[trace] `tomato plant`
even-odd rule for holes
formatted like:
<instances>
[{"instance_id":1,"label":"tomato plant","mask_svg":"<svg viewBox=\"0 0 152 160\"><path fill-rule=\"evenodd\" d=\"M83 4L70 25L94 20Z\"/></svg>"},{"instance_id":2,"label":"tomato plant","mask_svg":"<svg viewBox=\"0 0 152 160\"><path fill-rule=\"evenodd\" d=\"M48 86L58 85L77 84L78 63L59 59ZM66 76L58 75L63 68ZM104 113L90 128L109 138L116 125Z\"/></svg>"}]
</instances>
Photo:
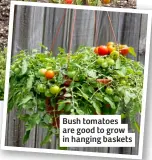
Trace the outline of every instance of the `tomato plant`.
<instances>
[{"instance_id":1,"label":"tomato plant","mask_svg":"<svg viewBox=\"0 0 152 160\"><path fill-rule=\"evenodd\" d=\"M129 119L133 129L135 129L136 116L141 110L142 91L143 83L143 65L139 62L137 62L120 54L118 50L114 51L109 55L108 53L108 49L104 47L102 52L103 56L99 54L95 54L93 47L80 46L74 53L67 57L67 54L63 48L59 48L59 53L55 56L47 50L43 53L37 52L31 55L25 51L22 51L13 58L11 67L9 96L8 107L9 111L16 107L18 112L19 119L25 121L26 130L24 138L24 142L27 141L33 128L38 125L45 128L47 132L46 136L42 142L42 145L49 142L53 134L58 134L60 129L59 124L59 115L62 114L80 115L109 114L125 114L125 117ZM135 55L134 49L129 46L131 54ZM69 61L66 60L69 58Z\"/></svg>"}]
</instances>

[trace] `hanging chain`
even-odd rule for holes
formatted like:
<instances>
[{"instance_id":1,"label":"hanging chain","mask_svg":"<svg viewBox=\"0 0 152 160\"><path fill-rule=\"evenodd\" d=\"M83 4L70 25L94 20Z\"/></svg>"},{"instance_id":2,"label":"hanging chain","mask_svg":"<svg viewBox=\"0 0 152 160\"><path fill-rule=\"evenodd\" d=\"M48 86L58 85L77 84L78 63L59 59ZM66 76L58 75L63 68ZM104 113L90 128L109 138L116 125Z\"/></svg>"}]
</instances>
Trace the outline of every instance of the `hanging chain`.
<instances>
[{"instance_id":1,"label":"hanging chain","mask_svg":"<svg viewBox=\"0 0 152 160\"><path fill-rule=\"evenodd\" d=\"M116 44L117 44L117 40L116 37L112 23L110 16L108 12L106 12L107 14L110 25L111 30Z\"/></svg>"},{"instance_id":2,"label":"hanging chain","mask_svg":"<svg viewBox=\"0 0 152 160\"><path fill-rule=\"evenodd\" d=\"M51 52L53 50L55 42L56 42L58 35L60 31L60 29L64 21L66 13L66 9L64 9L64 13L58 27L54 38L53 39L50 50Z\"/></svg>"}]
</instances>

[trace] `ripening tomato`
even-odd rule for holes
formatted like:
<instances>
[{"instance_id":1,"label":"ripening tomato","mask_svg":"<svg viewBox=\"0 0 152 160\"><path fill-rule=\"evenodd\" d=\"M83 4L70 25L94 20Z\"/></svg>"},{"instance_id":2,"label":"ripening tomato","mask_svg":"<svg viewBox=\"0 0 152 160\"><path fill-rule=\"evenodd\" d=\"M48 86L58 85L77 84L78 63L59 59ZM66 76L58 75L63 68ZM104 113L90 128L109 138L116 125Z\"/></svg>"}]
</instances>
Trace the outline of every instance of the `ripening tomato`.
<instances>
[{"instance_id":1,"label":"ripening tomato","mask_svg":"<svg viewBox=\"0 0 152 160\"><path fill-rule=\"evenodd\" d=\"M120 52L123 56L126 56L129 52L129 47L128 46L126 47L121 49Z\"/></svg>"},{"instance_id":2,"label":"ripening tomato","mask_svg":"<svg viewBox=\"0 0 152 160\"><path fill-rule=\"evenodd\" d=\"M60 88L56 85L55 85L50 88L50 92L53 94L58 94L60 92Z\"/></svg>"},{"instance_id":3,"label":"ripening tomato","mask_svg":"<svg viewBox=\"0 0 152 160\"><path fill-rule=\"evenodd\" d=\"M102 3L104 4L108 4L112 1L110 0L102 0Z\"/></svg>"},{"instance_id":4,"label":"ripening tomato","mask_svg":"<svg viewBox=\"0 0 152 160\"><path fill-rule=\"evenodd\" d=\"M50 70L47 70L45 73L45 77L48 79L52 79L55 75L54 71Z\"/></svg>"},{"instance_id":5,"label":"ripening tomato","mask_svg":"<svg viewBox=\"0 0 152 160\"><path fill-rule=\"evenodd\" d=\"M119 56L119 52L118 51L114 51L110 53L110 57L115 60L117 60Z\"/></svg>"},{"instance_id":6,"label":"ripening tomato","mask_svg":"<svg viewBox=\"0 0 152 160\"><path fill-rule=\"evenodd\" d=\"M98 48L97 46L94 50L95 53L98 54Z\"/></svg>"},{"instance_id":7,"label":"ripening tomato","mask_svg":"<svg viewBox=\"0 0 152 160\"><path fill-rule=\"evenodd\" d=\"M72 81L71 79L67 79L64 83L65 88L66 87L69 87Z\"/></svg>"},{"instance_id":8,"label":"ripening tomato","mask_svg":"<svg viewBox=\"0 0 152 160\"><path fill-rule=\"evenodd\" d=\"M107 46L109 53L109 54L117 49L115 48L117 47L112 46L114 45L110 45L108 46Z\"/></svg>"},{"instance_id":9,"label":"ripening tomato","mask_svg":"<svg viewBox=\"0 0 152 160\"><path fill-rule=\"evenodd\" d=\"M98 47L98 54L102 56L107 55L108 55L109 52L107 46L102 45Z\"/></svg>"},{"instance_id":10,"label":"ripening tomato","mask_svg":"<svg viewBox=\"0 0 152 160\"><path fill-rule=\"evenodd\" d=\"M65 4L72 4L73 1L71 0L65 0Z\"/></svg>"},{"instance_id":11,"label":"ripening tomato","mask_svg":"<svg viewBox=\"0 0 152 160\"><path fill-rule=\"evenodd\" d=\"M45 75L45 74L47 70L43 68L42 67L39 71L40 75Z\"/></svg>"}]
</instances>

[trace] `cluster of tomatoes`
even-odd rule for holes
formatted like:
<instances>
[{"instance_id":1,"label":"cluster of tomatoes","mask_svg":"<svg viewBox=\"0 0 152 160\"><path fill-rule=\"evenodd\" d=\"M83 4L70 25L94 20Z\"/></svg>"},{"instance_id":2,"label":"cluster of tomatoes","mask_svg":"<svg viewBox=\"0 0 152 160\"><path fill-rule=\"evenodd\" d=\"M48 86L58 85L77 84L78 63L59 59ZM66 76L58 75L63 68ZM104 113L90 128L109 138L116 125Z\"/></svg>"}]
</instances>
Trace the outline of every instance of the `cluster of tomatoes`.
<instances>
[{"instance_id":1,"label":"cluster of tomatoes","mask_svg":"<svg viewBox=\"0 0 152 160\"><path fill-rule=\"evenodd\" d=\"M94 50L95 53L101 56L112 54L114 54L114 53L118 55L121 54L124 56L126 56L129 52L129 47L126 45L120 45L122 44L119 45L113 42L108 42L107 45L105 45L97 46Z\"/></svg>"},{"instance_id":2,"label":"cluster of tomatoes","mask_svg":"<svg viewBox=\"0 0 152 160\"><path fill-rule=\"evenodd\" d=\"M51 86L49 90L48 90L44 84L38 84L37 87L37 91L40 93L45 93L46 98L47 97L50 97L52 93L53 94L58 94L60 91L61 90L59 86L55 85ZM39 74L43 76L47 79L53 79L55 75L55 72L51 70L48 70L43 68L39 70Z\"/></svg>"}]
</instances>

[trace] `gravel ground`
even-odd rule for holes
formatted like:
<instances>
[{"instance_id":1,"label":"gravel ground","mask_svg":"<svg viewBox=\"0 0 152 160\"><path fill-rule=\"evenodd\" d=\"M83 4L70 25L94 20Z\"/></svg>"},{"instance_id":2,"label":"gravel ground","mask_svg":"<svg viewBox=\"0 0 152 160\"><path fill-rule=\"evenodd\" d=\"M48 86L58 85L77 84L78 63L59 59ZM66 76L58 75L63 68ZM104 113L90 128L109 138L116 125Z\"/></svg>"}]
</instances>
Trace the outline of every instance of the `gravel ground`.
<instances>
[{"instance_id":1,"label":"gravel ground","mask_svg":"<svg viewBox=\"0 0 152 160\"><path fill-rule=\"evenodd\" d=\"M9 16L9 6L10 0L0 0L0 48L6 47L7 43L8 32Z\"/></svg>"},{"instance_id":2,"label":"gravel ground","mask_svg":"<svg viewBox=\"0 0 152 160\"><path fill-rule=\"evenodd\" d=\"M9 20L9 8L10 0L0 0L0 48L3 48L7 46L8 28ZM110 7L125 8L136 8L136 0L118 0L115 3L113 2L117 0L113 0L114 1L110 4L106 5L103 6ZM39 0L42 2L47 2L50 0Z\"/></svg>"}]
</instances>

